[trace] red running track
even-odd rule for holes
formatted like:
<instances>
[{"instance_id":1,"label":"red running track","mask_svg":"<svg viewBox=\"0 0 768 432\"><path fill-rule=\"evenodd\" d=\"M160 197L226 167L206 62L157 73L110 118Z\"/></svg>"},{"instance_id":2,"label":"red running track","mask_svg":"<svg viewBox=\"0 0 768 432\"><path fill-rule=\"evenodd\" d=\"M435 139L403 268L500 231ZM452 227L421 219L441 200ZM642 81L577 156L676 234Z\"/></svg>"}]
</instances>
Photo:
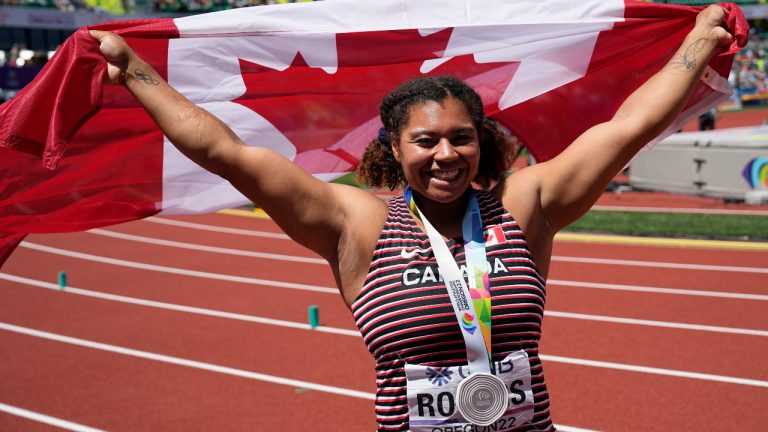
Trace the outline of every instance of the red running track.
<instances>
[{"instance_id":1,"label":"red running track","mask_svg":"<svg viewBox=\"0 0 768 432\"><path fill-rule=\"evenodd\" d=\"M173 431L248 431L261 430L363 431L375 429L372 398L374 387L373 364L338 294L327 266L306 250L281 236L270 220L216 214L171 219L200 226L171 226L156 218L87 233L30 236L5 265L0 276L0 431L88 430ZM551 394L553 418L562 430L655 431L754 431L766 428L768 399L768 251L615 245L556 241L548 291L548 303L541 349ZM322 327L313 331L306 326L308 305L319 305ZM69 287L57 290L57 272L66 270ZM221 228L248 230L249 234L221 232Z\"/></svg>"}]
</instances>

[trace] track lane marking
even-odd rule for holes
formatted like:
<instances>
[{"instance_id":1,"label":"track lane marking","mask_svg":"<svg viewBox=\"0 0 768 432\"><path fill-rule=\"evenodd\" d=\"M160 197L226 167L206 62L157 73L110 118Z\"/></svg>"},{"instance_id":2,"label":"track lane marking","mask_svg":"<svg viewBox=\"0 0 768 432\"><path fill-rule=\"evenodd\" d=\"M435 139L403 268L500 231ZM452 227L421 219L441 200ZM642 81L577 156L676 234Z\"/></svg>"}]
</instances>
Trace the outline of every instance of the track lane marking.
<instances>
[{"instance_id":1,"label":"track lane marking","mask_svg":"<svg viewBox=\"0 0 768 432\"><path fill-rule=\"evenodd\" d=\"M740 250L751 251L768 251L768 242L758 242L736 241L676 238L662 237L640 237L605 234L569 232L560 232L555 235L555 241L585 243L595 243L629 245L654 246L691 247L710 249ZM212 231L227 230L222 232L232 232L233 228L218 227L211 225L197 224L186 222L174 223L166 222L173 219L153 217L145 219L151 222L162 223ZM266 219L271 219L264 213L241 210L225 210L218 213ZM263 232L253 231L261 234L243 234L248 235L260 236ZM279 237L288 240L289 236ZM238 230L247 232L250 230Z\"/></svg>"},{"instance_id":2,"label":"track lane marking","mask_svg":"<svg viewBox=\"0 0 768 432\"><path fill-rule=\"evenodd\" d=\"M0 410L9 414L57 427L74 432L107 432L103 430L90 427L80 424L64 420L58 418L21 408L2 403L0 403ZM556 428L564 432L598 432L594 430L555 424Z\"/></svg>"},{"instance_id":3,"label":"track lane marking","mask_svg":"<svg viewBox=\"0 0 768 432\"><path fill-rule=\"evenodd\" d=\"M701 264L679 263L649 261L627 260L583 257L559 256L553 256L552 261L613 265L643 267L680 269L689 270L716 271L765 274L768 274L768 268L733 266L709 265Z\"/></svg>"},{"instance_id":4,"label":"track lane marking","mask_svg":"<svg viewBox=\"0 0 768 432\"><path fill-rule=\"evenodd\" d=\"M731 334L735 334L753 336L768 337L768 331L762 330L739 328L716 326L649 320L608 316L575 313L555 311L545 311L544 315L559 318L574 319L592 321L613 323L666 328Z\"/></svg>"},{"instance_id":5,"label":"track lane marking","mask_svg":"<svg viewBox=\"0 0 768 432\"><path fill-rule=\"evenodd\" d=\"M143 263L99 256L71 251L37 244L26 241L22 241L19 246L39 251L91 261L145 270L149 270L187 276L229 281L271 287L277 287L302 290L332 294L338 294L338 290L334 288L245 277L184 269ZM695 296L762 301L768 301L768 295L693 290L658 287L651 287L574 281L552 280L547 280L547 285L626 291Z\"/></svg>"},{"instance_id":6,"label":"track lane marking","mask_svg":"<svg viewBox=\"0 0 768 432\"><path fill-rule=\"evenodd\" d=\"M258 252L238 249L208 246L196 243L181 242L123 233L101 229L92 229L85 232L108 237L156 245L224 254L248 257L326 265L327 261L323 259L291 255ZM631 266L698 270L768 274L768 268L695 264L629 260L582 257L560 256L552 256L552 261Z\"/></svg>"},{"instance_id":7,"label":"track lane marking","mask_svg":"<svg viewBox=\"0 0 768 432\"><path fill-rule=\"evenodd\" d=\"M69 286L64 290L57 284L4 273L0 273L0 279L11 281L16 283L100 299L127 303L169 310L184 312L209 316L305 330L312 330L310 325L297 322L195 307L106 293ZM555 311L544 311L545 317L550 317L613 323L709 332L751 336L768 337L768 331L761 330L659 321ZM359 331L355 330L323 326L317 326L316 331L349 336L360 337Z\"/></svg>"},{"instance_id":8,"label":"track lane marking","mask_svg":"<svg viewBox=\"0 0 768 432\"><path fill-rule=\"evenodd\" d=\"M208 316L290 328L359 337L359 332L354 330L323 326L319 326L314 329L308 324L290 321L243 314L215 310L189 306L106 293L69 286L62 290L58 284L8 274L0 273L0 279L65 293L101 299L162 309Z\"/></svg>"},{"instance_id":9,"label":"track lane marking","mask_svg":"<svg viewBox=\"0 0 768 432\"><path fill-rule=\"evenodd\" d=\"M601 234L593 234L570 232L560 232L555 235L555 241L587 243L651 246L693 247L698 248L732 250L759 251L768 251L768 243L762 242L733 241L656 237L638 237L617 235Z\"/></svg>"},{"instance_id":10,"label":"track lane marking","mask_svg":"<svg viewBox=\"0 0 768 432\"><path fill-rule=\"evenodd\" d=\"M693 379L733 384L768 388L768 381L750 379L684 371L659 368L591 360L573 358L561 356L549 355L539 355L542 360L547 361L574 365L585 366L651 374Z\"/></svg>"},{"instance_id":11,"label":"track lane marking","mask_svg":"<svg viewBox=\"0 0 768 432\"><path fill-rule=\"evenodd\" d=\"M371 393L305 381L238 369L229 367L145 351L78 338L15 325L10 323L0 322L0 330L69 344L109 352L198 369L299 388L307 388L312 390L370 400L375 400L375 395ZM748 386L768 388L768 381L659 368L574 358L541 354L540 359L549 362L603 368L656 375L668 376Z\"/></svg>"},{"instance_id":12,"label":"track lane marking","mask_svg":"<svg viewBox=\"0 0 768 432\"><path fill-rule=\"evenodd\" d=\"M91 255L32 243L23 240L19 246L43 252L66 256L79 259L132 268L196 277L242 283L258 285L270 287L277 287L301 290L331 294L338 294L338 289L305 284L292 283L262 279L229 275L156 265Z\"/></svg>"},{"instance_id":13,"label":"track lane marking","mask_svg":"<svg viewBox=\"0 0 768 432\"><path fill-rule=\"evenodd\" d=\"M307 330L312 330L310 325L290 321L215 310L156 301L89 290L69 286L63 291L57 284L4 273L0 273L0 279L6 280L22 284L78 295L163 309L264 324ZM607 316L555 311L545 311L545 317L550 317L592 321L667 328L764 337L768 337L768 331L762 330L659 321ZM357 337L361 336L358 331L354 330L323 326L317 326L316 331Z\"/></svg>"},{"instance_id":14,"label":"track lane marking","mask_svg":"<svg viewBox=\"0 0 768 432\"><path fill-rule=\"evenodd\" d=\"M768 388L768 381L755 380L751 379L669 369L592 360L543 354L539 356L544 360L561 363L612 369L618 370L696 379L734 384L755 386ZM311 326L290 321L259 317L185 306L102 293L76 288L67 288L65 292L108 300L118 301L152 307L225 318L311 331ZM16 276L0 274L0 278L21 283L32 283L36 286L53 290L59 290L58 286L54 284ZM356 331L323 326L320 331L348 336L361 337ZM581 314L566 314L579 316L582 320L590 317ZM768 336L768 332L760 332L762 336ZM560 312L564 316L566 313Z\"/></svg>"},{"instance_id":15,"label":"track lane marking","mask_svg":"<svg viewBox=\"0 0 768 432\"><path fill-rule=\"evenodd\" d=\"M262 259L267 259L294 262L317 264L326 265L327 261L323 259L290 255L269 253L219 247L208 246L199 244L174 241L122 233L100 229L91 229L86 232L107 237L156 245L170 247L222 254L234 255Z\"/></svg>"},{"instance_id":16,"label":"track lane marking","mask_svg":"<svg viewBox=\"0 0 768 432\"><path fill-rule=\"evenodd\" d=\"M0 402L0 410L9 414L46 424L70 431L81 432L105 432L105 431L69 421L43 414L18 407L6 404Z\"/></svg>"},{"instance_id":17,"label":"track lane marking","mask_svg":"<svg viewBox=\"0 0 768 432\"><path fill-rule=\"evenodd\" d=\"M235 209L225 209L217 211L217 213L228 215L238 216L251 218L268 219L272 219L269 215L260 208L254 208L253 210Z\"/></svg>"},{"instance_id":18,"label":"track lane marking","mask_svg":"<svg viewBox=\"0 0 768 432\"><path fill-rule=\"evenodd\" d=\"M555 423L553 423L556 429L565 432L598 432L597 430L593 430L589 429L573 427L563 425L559 425Z\"/></svg>"},{"instance_id":19,"label":"track lane marking","mask_svg":"<svg viewBox=\"0 0 768 432\"><path fill-rule=\"evenodd\" d=\"M663 294L721 298L760 301L768 301L768 295L723 292L681 289L660 287L653 287L630 285L587 282L549 279L546 286L563 286L569 288L577 287L582 288L598 289Z\"/></svg>"},{"instance_id":20,"label":"track lane marking","mask_svg":"<svg viewBox=\"0 0 768 432\"><path fill-rule=\"evenodd\" d=\"M35 412L6 404L0 402L0 410L10 414L47 424L75 432L106 432L100 429L97 429ZM555 427L564 432L598 432L590 429L573 427L569 426L556 424ZM375 399L375 394L370 395Z\"/></svg>"},{"instance_id":21,"label":"track lane marking","mask_svg":"<svg viewBox=\"0 0 768 432\"><path fill-rule=\"evenodd\" d=\"M682 207L674 208L639 206L600 205L593 205L590 210L605 211L633 212L652 213L680 213L684 214L688 213L699 214L728 215L751 216L768 216L768 210L734 209L713 209L691 208Z\"/></svg>"},{"instance_id":22,"label":"track lane marking","mask_svg":"<svg viewBox=\"0 0 768 432\"><path fill-rule=\"evenodd\" d=\"M281 377L249 371L198 361L145 351L78 338L14 325L9 323L0 322L0 330L6 331L69 344L113 353L182 366L251 379L284 385L296 388L305 388L322 392L370 400L376 399L373 393L321 384L300 380Z\"/></svg>"},{"instance_id":23,"label":"track lane marking","mask_svg":"<svg viewBox=\"0 0 768 432\"><path fill-rule=\"evenodd\" d=\"M214 232L240 235L256 237L269 238L287 240L291 240L290 237L285 234L251 230L247 229L241 229L202 224L157 217L153 216L142 220L143 221L167 225L187 228Z\"/></svg>"}]
</instances>

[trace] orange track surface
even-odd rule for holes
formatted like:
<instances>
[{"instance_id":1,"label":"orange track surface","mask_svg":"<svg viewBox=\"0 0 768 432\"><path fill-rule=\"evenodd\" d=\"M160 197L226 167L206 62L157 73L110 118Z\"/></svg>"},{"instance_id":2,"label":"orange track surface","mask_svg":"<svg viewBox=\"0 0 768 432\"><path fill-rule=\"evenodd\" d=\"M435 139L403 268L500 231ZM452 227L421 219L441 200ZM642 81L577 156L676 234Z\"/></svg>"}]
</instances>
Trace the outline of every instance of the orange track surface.
<instances>
[{"instance_id":1,"label":"orange track surface","mask_svg":"<svg viewBox=\"0 0 768 432\"><path fill-rule=\"evenodd\" d=\"M756 108L752 108L736 111L725 111L720 113L716 123L716 128L720 129L752 126L764 124L768 118L768 107L760 107ZM694 120L683 126L683 131L694 131L698 130L698 120Z\"/></svg>"},{"instance_id":2,"label":"orange track surface","mask_svg":"<svg viewBox=\"0 0 768 432\"><path fill-rule=\"evenodd\" d=\"M63 421L103 430L158 431L365 431L375 429L372 398L374 387L373 363L338 295L332 292L334 281L326 265L147 244L90 233L30 236L26 242L72 252L121 260L121 265L20 246L0 272L0 423L0 431L60 431ZM670 247L607 245L559 241L555 244L541 350L551 396L553 417L563 430L652 431L757 431L767 427L768 385L768 252ZM139 221L106 229L112 232L235 250L318 258L290 240L230 234ZM706 199L657 194L606 194L598 205L767 210ZM214 214L174 219L203 225L279 233L272 221ZM721 114L717 128L758 125L768 116L768 108ZM570 257L735 267L728 269L665 268L614 263L572 263ZM345 335L286 326L284 322L306 324L308 305L319 305L322 327L346 329ZM48 289L4 279L7 274L49 283ZM230 313L226 316L203 315L200 310L168 310L180 306ZM57 272L66 270L69 288L56 290ZM271 281L308 285L311 290L275 287ZM131 267L136 262L166 267L165 271ZM25 333L34 330L52 333L57 341ZM577 286L585 283L615 285L614 289ZM120 300L93 298L94 293L118 295ZM255 321L258 317L283 320L283 325ZM136 299L163 302L152 306L130 303ZM615 322L606 316L646 321ZM656 369L626 371L629 365ZM23 414L9 413L9 408L28 410ZM79 346L90 341L109 346ZM681 328L678 323L710 327ZM275 383L280 377L299 381ZM119 346L136 352L114 352ZM584 365L584 360L610 363ZM332 386L329 392L312 384ZM694 121L683 130L696 130Z\"/></svg>"},{"instance_id":3,"label":"orange track surface","mask_svg":"<svg viewBox=\"0 0 768 432\"><path fill-rule=\"evenodd\" d=\"M238 431L268 430L363 431L375 429L372 401L364 395L374 392L373 363L359 337L171 310L79 295L78 289L245 315L306 323L308 305L319 305L322 326L354 330L354 324L337 293L322 291L334 285L327 265L190 250L109 237L94 233L30 236L26 242L96 256L196 271L264 280L229 281L129 267L20 247L3 268L1 276L14 275L56 284L57 271L67 271L69 288L61 291L0 279L0 323L213 365L363 392L363 397L303 389L301 383L282 384L55 341L0 328L0 403L98 429L142 431L173 430ZM768 403L768 373L764 359L768 352L768 252L590 244L558 241L555 247L549 290L542 346L555 423L569 427L613 431L695 431L758 430L766 424L764 408ZM291 241L220 233L140 221L108 228L109 232L223 248L317 258ZM754 380L744 384L566 363L545 356L598 361ZM763 331L756 335L577 319L557 314L563 312ZM742 267L744 271L674 269L600 263L571 263L556 257L583 257ZM279 233L272 221L215 214L174 219L211 226ZM754 294L759 298L730 298L578 287L568 283L574 281L674 289L696 292ZM0 410L0 431L59 429ZM272 287L269 280L317 286L320 291Z\"/></svg>"}]
</instances>

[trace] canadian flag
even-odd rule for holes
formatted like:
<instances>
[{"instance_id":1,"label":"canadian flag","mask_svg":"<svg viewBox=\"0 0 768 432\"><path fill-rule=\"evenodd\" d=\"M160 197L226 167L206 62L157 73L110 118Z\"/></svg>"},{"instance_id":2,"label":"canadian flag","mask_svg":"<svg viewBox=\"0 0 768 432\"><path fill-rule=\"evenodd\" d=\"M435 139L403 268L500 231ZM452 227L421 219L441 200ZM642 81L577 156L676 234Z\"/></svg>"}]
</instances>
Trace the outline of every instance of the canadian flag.
<instances>
[{"instance_id":1,"label":"canadian flag","mask_svg":"<svg viewBox=\"0 0 768 432\"><path fill-rule=\"evenodd\" d=\"M486 112L516 134L540 162L552 158L590 126L609 119L626 96L668 61L693 25L699 8L616 0L375 0L330 0L317 2L251 7L182 18L117 22L92 27L117 32L178 91L228 124L247 144L272 147L318 178L329 180L354 170L365 147L379 129L378 107L381 97L407 78L423 75L452 74L467 81L482 95ZM70 37L33 83L0 108L0 172L0 263L27 233L78 231L164 213L208 212L248 202L222 178L206 173L182 156L167 140L126 89L101 84L106 64L85 28ZM728 28L737 36L733 48L715 58L670 132L729 96L727 78L735 51L746 42L747 25L741 10L728 3Z\"/></svg>"}]
</instances>

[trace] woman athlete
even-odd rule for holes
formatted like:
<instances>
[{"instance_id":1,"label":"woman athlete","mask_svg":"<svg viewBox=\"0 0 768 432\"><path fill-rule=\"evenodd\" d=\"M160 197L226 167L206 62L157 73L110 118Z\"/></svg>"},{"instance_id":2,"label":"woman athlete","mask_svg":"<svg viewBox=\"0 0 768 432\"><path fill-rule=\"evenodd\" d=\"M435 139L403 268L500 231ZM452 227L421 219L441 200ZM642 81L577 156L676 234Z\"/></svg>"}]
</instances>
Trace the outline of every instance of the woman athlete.
<instances>
[{"instance_id":1,"label":"woman athlete","mask_svg":"<svg viewBox=\"0 0 768 432\"><path fill-rule=\"evenodd\" d=\"M406 187L406 194L386 203L362 189L317 180L271 149L246 146L223 122L179 95L117 35L92 30L108 63L107 83L126 86L176 147L200 166L226 179L244 195L260 205L289 236L328 260L342 297L351 310L376 363L377 385L376 412L380 430L463 431L554 430L538 350L546 280L555 233L584 214L593 205L609 182L644 145L663 131L681 110L712 55L730 45L732 37L722 26L726 12L716 5L703 9L674 58L625 100L611 120L591 127L554 159L525 168L504 177L505 162L515 150L485 115L478 95L462 82L448 77L423 78L405 83L382 100L381 108L382 131L369 145L358 174L373 186ZM490 191L474 191L473 180L482 185L498 182Z\"/></svg>"}]
</instances>

